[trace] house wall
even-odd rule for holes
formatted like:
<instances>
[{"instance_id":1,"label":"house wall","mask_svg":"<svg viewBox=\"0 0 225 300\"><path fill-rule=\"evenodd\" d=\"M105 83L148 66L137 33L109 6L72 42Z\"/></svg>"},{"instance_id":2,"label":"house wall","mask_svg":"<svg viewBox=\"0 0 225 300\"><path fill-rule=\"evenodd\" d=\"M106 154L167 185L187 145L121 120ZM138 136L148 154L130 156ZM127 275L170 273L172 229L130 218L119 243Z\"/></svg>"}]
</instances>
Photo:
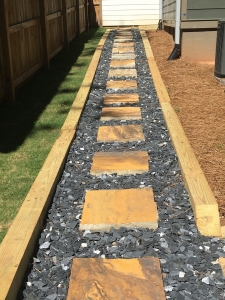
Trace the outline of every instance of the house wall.
<instances>
[{"instance_id":1,"label":"house wall","mask_svg":"<svg viewBox=\"0 0 225 300\"><path fill-rule=\"evenodd\" d=\"M183 31L182 33L181 46L181 53L182 57L189 57L187 58L194 60L192 61L211 62L215 61L216 43L217 33L218 32L214 30L210 31L204 30L199 31L193 30L195 31Z\"/></svg>"},{"instance_id":2,"label":"house wall","mask_svg":"<svg viewBox=\"0 0 225 300\"><path fill-rule=\"evenodd\" d=\"M162 4L163 10L163 20L175 20L176 8L176 0L163 0L163 6Z\"/></svg>"},{"instance_id":3,"label":"house wall","mask_svg":"<svg viewBox=\"0 0 225 300\"><path fill-rule=\"evenodd\" d=\"M217 19L224 18L225 16L225 1L223 0L197 0L199 1L193 0L187 0L187 18L188 20L192 19Z\"/></svg>"},{"instance_id":4,"label":"house wall","mask_svg":"<svg viewBox=\"0 0 225 300\"><path fill-rule=\"evenodd\" d=\"M123 26L144 25L148 25L157 24L159 19L159 0L131 0L133 1L127 0L102 0L102 5L101 9L102 17L102 26Z\"/></svg>"},{"instance_id":5,"label":"house wall","mask_svg":"<svg viewBox=\"0 0 225 300\"><path fill-rule=\"evenodd\" d=\"M218 19L225 17L225 0L181 0L181 22L180 26L181 30L181 53L182 57L187 57L195 61L215 61L216 40ZM174 37L175 20L176 10L176 0L163 0L163 21L164 29Z\"/></svg>"}]
</instances>

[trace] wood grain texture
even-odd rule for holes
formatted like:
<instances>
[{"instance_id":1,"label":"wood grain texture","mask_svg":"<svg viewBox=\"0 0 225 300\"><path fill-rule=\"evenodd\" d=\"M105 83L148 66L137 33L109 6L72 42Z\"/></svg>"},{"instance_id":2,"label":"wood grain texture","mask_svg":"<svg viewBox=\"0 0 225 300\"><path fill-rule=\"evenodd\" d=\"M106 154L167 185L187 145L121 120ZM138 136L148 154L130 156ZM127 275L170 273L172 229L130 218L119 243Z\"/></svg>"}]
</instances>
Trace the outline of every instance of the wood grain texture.
<instances>
[{"instance_id":1,"label":"wood grain texture","mask_svg":"<svg viewBox=\"0 0 225 300\"><path fill-rule=\"evenodd\" d=\"M160 73L157 65L155 61L154 57L149 41L145 32L144 31L140 31L144 45L145 49L146 55L150 69L152 74L153 80L158 96L160 95L160 102L170 102L170 99L166 88L164 84Z\"/></svg>"},{"instance_id":2,"label":"wood grain texture","mask_svg":"<svg viewBox=\"0 0 225 300\"><path fill-rule=\"evenodd\" d=\"M145 258L125 260L126 259L109 259L89 258L75 259L73 260L72 271L70 279L69 290L67 300L82 300L86 299L93 300L137 300L165 300L165 297L160 266L159 259L154 257L145 257Z\"/></svg>"},{"instance_id":3,"label":"wood grain texture","mask_svg":"<svg viewBox=\"0 0 225 300\"><path fill-rule=\"evenodd\" d=\"M108 78L111 77L115 77L119 78L124 77L135 77L135 78L137 77L137 73L136 69L132 69L131 68L127 69L110 69L108 74Z\"/></svg>"},{"instance_id":4,"label":"wood grain texture","mask_svg":"<svg viewBox=\"0 0 225 300\"><path fill-rule=\"evenodd\" d=\"M137 81L135 80L125 80L127 81L121 80L115 80L113 81L107 81L106 89L122 90L131 89L137 89Z\"/></svg>"},{"instance_id":5,"label":"wood grain texture","mask_svg":"<svg viewBox=\"0 0 225 300\"><path fill-rule=\"evenodd\" d=\"M114 190L107 190L87 191L85 198L85 202L80 225L80 230L103 231L109 231L111 227L118 228L124 227L129 228L142 228L157 229L158 225L158 216L156 204L155 205L153 192L151 188L146 188L144 189L136 189Z\"/></svg>"},{"instance_id":6,"label":"wood grain texture","mask_svg":"<svg viewBox=\"0 0 225 300\"><path fill-rule=\"evenodd\" d=\"M124 142L139 141L143 141L145 140L142 127L141 125L121 125L119 126L100 126L98 131L97 140L99 142Z\"/></svg>"},{"instance_id":7,"label":"wood grain texture","mask_svg":"<svg viewBox=\"0 0 225 300\"><path fill-rule=\"evenodd\" d=\"M21 207L8 232L0 246L0 255L1 259L0 270L0 300L11 300L16 299L17 293L19 289L29 262L29 258L32 256L37 237L42 228L46 213L63 168L67 153L72 140L74 136L74 131L64 131L54 144L42 168L34 182Z\"/></svg>"},{"instance_id":8,"label":"wood grain texture","mask_svg":"<svg viewBox=\"0 0 225 300\"><path fill-rule=\"evenodd\" d=\"M102 109L102 112L101 121L116 120L137 120L141 119L141 112L140 107L106 107Z\"/></svg>"},{"instance_id":9,"label":"wood grain texture","mask_svg":"<svg viewBox=\"0 0 225 300\"><path fill-rule=\"evenodd\" d=\"M225 226L221 226L221 234L224 239L225 236Z\"/></svg>"},{"instance_id":10,"label":"wood grain texture","mask_svg":"<svg viewBox=\"0 0 225 300\"><path fill-rule=\"evenodd\" d=\"M178 117L170 103L170 99L165 86L159 73L158 68L154 60L153 54L145 32L142 31L141 33L149 65L162 110L171 138L174 147L177 154L182 173L194 214L197 227L201 234L207 236L214 236L221 237L221 230L218 207L218 204L213 194L202 170L191 146L186 136Z\"/></svg>"},{"instance_id":11,"label":"wood grain texture","mask_svg":"<svg viewBox=\"0 0 225 300\"><path fill-rule=\"evenodd\" d=\"M130 174L137 174L145 172L148 172L149 169L148 160L149 159L147 151L129 151L127 152L98 152L94 154L93 158L93 162L90 173L93 175L109 174L116 173L121 175Z\"/></svg>"},{"instance_id":12,"label":"wood grain texture","mask_svg":"<svg viewBox=\"0 0 225 300\"><path fill-rule=\"evenodd\" d=\"M92 83L96 70L101 54L104 44L110 30L107 30L100 41L94 54L85 76L80 88L74 101L67 117L62 127L62 130L75 130L77 126L79 120L88 96Z\"/></svg>"},{"instance_id":13,"label":"wood grain texture","mask_svg":"<svg viewBox=\"0 0 225 300\"><path fill-rule=\"evenodd\" d=\"M139 98L138 94L105 94L104 100L103 104L108 104L106 105L113 104L118 104L118 105L122 104L131 103L135 103L139 102Z\"/></svg>"}]
</instances>

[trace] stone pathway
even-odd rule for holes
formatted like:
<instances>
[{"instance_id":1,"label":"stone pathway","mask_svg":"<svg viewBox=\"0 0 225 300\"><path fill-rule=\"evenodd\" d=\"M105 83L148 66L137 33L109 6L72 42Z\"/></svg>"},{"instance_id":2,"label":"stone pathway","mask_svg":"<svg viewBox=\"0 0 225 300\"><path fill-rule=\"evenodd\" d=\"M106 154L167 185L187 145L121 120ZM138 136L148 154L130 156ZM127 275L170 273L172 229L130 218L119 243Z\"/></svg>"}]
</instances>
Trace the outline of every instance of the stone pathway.
<instances>
[{"instance_id":1,"label":"stone pathway","mask_svg":"<svg viewBox=\"0 0 225 300\"><path fill-rule=\"evenodd\" d=\"M148 256L142 259L135 259L127 260L119 259L115 260L101 259L74 259L73 264L69 290L67 299L120 299L161 300L165 299L159 259ZM158 216L156 204L155 205L153 190L150 188L146 189L131 189L87 191L80 226L80 230L100 231L109 231L113 227L119 230L121 227L130 228L141 228L156 229L158 226ZM120 175L124 175L131 174L135 175L149 170L148 155L147 151L125 151L121 152L98 152L94 154L92 167L90 173L98 176L116 173ZM120 33L118 30L116 38L121 38L124 43L116 43L116 47L113 47L112 52L111 62L119 62L110 69L108 75L117 79L107 82L107 89L111 89L115 92L118 90L137 88L137 82L133 80L118 80L119 78L128 77L137 77L137 72L135 68L124 69L124 62L135 57L133 47L124 47L127 35L132 36L131 31L123 31ZM97 141L120 142L135 141L144 140L144 136L140 125L116 125L112 126L99 126ZM141 119L141 112L140 107L107 107L102 109L101 121L114 120L136 120ZM124 98L125 103L132 99L137 101L139 94L134 94L129 98L125 95L117 93L106 104L117 104L119 99ZM75 275L79 272L79 276Z\"/></svg>"},{"instance_id":2,"label":"stone pathway","mask_svg":"<svg viewBox=\"0 0 225 300\"><path fill-rule=\"evenodd\" d=\"M178 164L175 152L172 146L149 70L143 45L139 31L133 30L112 30L105 44L89 97L78 126L76 136L69 152L64 171L56 190L43 231L40 236L38 249L33 258L32 264L18 299L35 300L95 299L148 300L158 299L187 300L191 299L204 300L212 300L225 299L225 281L218 263L218 257L225 257L225 241L217 239L201 236L196 228L193 214ZM117 52L121 47L122 53Z\"/></svg>"}]
</instances>

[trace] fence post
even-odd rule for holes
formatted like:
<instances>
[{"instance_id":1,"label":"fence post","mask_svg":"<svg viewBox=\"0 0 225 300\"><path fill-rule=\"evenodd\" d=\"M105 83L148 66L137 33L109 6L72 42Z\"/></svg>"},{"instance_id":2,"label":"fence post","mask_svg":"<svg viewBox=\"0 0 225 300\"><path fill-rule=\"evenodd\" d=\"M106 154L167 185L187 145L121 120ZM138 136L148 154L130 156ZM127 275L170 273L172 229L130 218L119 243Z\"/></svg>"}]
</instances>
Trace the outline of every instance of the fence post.
<instances>
[{"instance_id":1,"label":"fence post","mask_svg":"<svg viewBox=\"0 0 225 300\"><path fill-rule=\"evenodd\" d=\"M80 34L80 12L79 5L80 7L79 0L76 0L76 22L77 32L77 36L81 35Z\"/></svg>"},{"instance_id":2,"label":"fence post","mask_svg":"<svg viewBox=\"0 0 225 300\"><path fill-rule=\"evenodd\" d=\"M46 0L39 0L40 15L41 31L42 42L43 58L44 66L46 69L50 69L49 52L48 40L47 27L46 9Z\"/></svg>"},{"instance_id":3,"label":"fence post","mask_svg":"<svg viewBox=\"0 0 225 300\"><path fill-rule=\"evenodd\" d=\"M62 8L63 22L64 38L64 48L69 49L68 31L67 15L67 5L66 0L62 0Z\"/></svg>"},{"instance_id":4,"label":"fence post","mask_svg":"<svg viewBox=\"0 0 225 300\"><path fill-rule=\"evenodd\" d=\"M89 0L85 0L85 17L86 27L86 31L90 30L89 29L89 16L88 12Z\"/></svg>"},{"instance_id":5,"label":"fence post","mask_svg":"<svg viewBox=\"0 0 225 300\"><path fill-rule=\"evenodd\" d=\"M6 88L5 86L6 94L6 99L10 102L14 102L15 100L15 93L13 75L13 68L11 52L10 38L9 27L8 12L7 1L5 0L1 0L0 3L0 25L2 29L1 32L2 43L3 49L3 54L5 73L5 80Z\"/></svg>"}]
</instances>

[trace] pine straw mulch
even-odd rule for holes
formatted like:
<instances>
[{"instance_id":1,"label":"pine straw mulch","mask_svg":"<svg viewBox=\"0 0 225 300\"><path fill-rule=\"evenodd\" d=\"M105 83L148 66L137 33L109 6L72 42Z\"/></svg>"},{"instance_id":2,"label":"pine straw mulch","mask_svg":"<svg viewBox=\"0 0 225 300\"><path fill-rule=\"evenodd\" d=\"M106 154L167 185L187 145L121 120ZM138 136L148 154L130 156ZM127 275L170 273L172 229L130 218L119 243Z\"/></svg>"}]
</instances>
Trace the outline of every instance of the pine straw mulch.
<instances>
[{"instance_id":1,"label":"pine straw mulch","mask_svg":"<svg viewBox=\"0 0 225 300\"><path fill-rule=\"evenodd\" d=\"M213 76L214 70L214 65L205 65L194 62L186 58L182 58L178 60L166 61L172 51L174 44L172 36L164 31L147 31L147 33L157 64L171 100L172 105L176 112L192 147L217 201L219 206L221 225L225 225L225 86L221 86Z\"/></svg>"}]
</instances>

